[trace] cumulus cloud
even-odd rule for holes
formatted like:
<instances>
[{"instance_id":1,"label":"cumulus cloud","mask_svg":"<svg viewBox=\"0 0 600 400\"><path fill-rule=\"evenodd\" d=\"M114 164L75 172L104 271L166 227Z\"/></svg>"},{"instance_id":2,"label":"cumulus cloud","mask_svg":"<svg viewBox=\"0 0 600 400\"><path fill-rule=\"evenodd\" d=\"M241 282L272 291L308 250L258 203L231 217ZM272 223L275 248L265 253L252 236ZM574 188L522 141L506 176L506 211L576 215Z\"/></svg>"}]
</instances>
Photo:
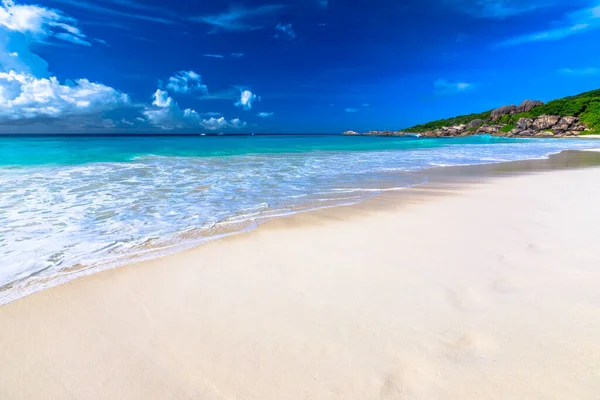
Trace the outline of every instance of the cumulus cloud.
<instances>
[{"instance_id":1,"label":"cumulus cloud","mask_svg":"<svg viewBox=\"0 0 600 400\"><path fill-rule=\"evenodd\" d=\"M166 91L157 89L152 98L152 107L148 107L143 113L149 123L164 130L183 129L203 129L211 131L220 130L230 130L241 129L247 125L238 119L227 120L223 117L217 118L213 116L209 118L203 118L202 115L195 110L189 109L182 110L179 106L169 95ZM214 115L216 113L205 113L210 114Z\"/></svg>"},{"instance_id":2,"label":"cumulus cloud","mask_svg":"<svg viewBox=\"0 0 600 400\"><path fill-rule=\"evenodd\" d=\"M447 95L456 94L468 91L474 88L474 84L463 82L451 82L444 79L439 79L434 82L435 92L438 95Z\"/></svg>"},{"instance_id":3,"label":"cumulus cloud","mask_svg":"<svg viewBox=\"0 0 600 400\"><path fill-rule=\"evenodd\" d=\"M176 93L185 93L200 92L207 93L207 85L202 84L200 75L193 71L180 71L173 76L168 79L166 86L166 88Z\"/></svg>"},{"instance_id":4,"label":"cumulus cloud","mask_svg":"<svg viewBox=\"0 0 600 400\"><path fill-rule=\"evenodd\" d=\"M60 11L33 5L17 5L11 0L1 0L0 5L0 72L8 72L13 70L19 73L25 73L32 74L38 77L49 77L47 62L38 55L30 51L30 44L35 43L47 43L58 40L86 46L90 45L85 36L76 25L76 21L72 18L67 16Z\"/></svg>"},{"instance_id":5,"label":"cumulus cloud","mask_svg":"<svg viewBox=\"0 0 600 400\"><path fill-rule=\"evenodd\" d=\"M173 99L169 96L167 92L159 89L157 89L153 96L153 100L152 104L162 108L166 108L170 107L174 103Z\"/></svg>"},{"instance_id":6,"label":"cumulus cloud","mask_svg":"<svg viewBox=\"0 0 600 400\"><path fill-rule=\"evenodd\" d=\"M144 115L151 124L165 130L169 130L177 128L181 128L184 126L186 118L195 118L195 115L191 115L192 110L188 110L182 111L178 104L171 98L167 92L158 88L152 96L152 105L155 107L150 107L143 111Z\"/></svg>"},{"instance_id":7,"label":"cumulus cloud","mask_svg":"<svg viewBox=\"0 0 600 400\"><path fill-rule=\"evenodd\" d=\"M213 26L211 33L215 33L220 30L229 31L249 31L265 28L265 21L282 12L287 7L283 5L264 5L259 7L251 8L239 7L233 8L226 12L220 14L192 17L191 21L203 23Z\"/></svg>"},{"instance_id":8,"label":"cumulus cloud","mask_svg":"<svg viewBox=\"0 0 600 400\"><path fill-rule=\"evenodd\" d=\"M126 94L109 86L83 78L63 82L49 73L47 62L31 50L31 44L36 43L41 45L59 41L90 47L90 42L77 26L77 21L58 10L37 6L15 4L13 0L0 0L0 122L10 131L93 131L129 129L152 126L163 129L240 129L247 125L236 118L228 120L215 114L201 114L191 109L182 110L168 92L177 93L207 92L206 86L202 83L200 75L193 71L180 71L170 78L153 94L151 103L134 105ZM251 93L248 98L240 99L244 108L249 109L258 98ZM134 0L109 0L115 3L143 6ZM60 3L69 3L71 0L55 0ZM96 42L106 44L102 39L92 39ZM76 2L83 6L88 3Z\"/></svg>"},{"instance_id":9,"label":"cumulus cloud","mask_svg":"<svg viewBox=\"0 0 600 400\"><path fill-rule=\"evenodd\" d=\"M256 101L260 101L260 98L249 90L245 90L241 91L240 99L235 103L235 106L243 108L244 110L248 110L252 109L253 103Z\"/></svg>"},{"instance_id":10,"label":"cumulus cloud","mask_svg":"<svg viewBox=\"0 0 600 400\"><path fill-rule=\"evenodd\" d=\"M556 26L550 29L529 34L514 37L504 41L499 44L501 46L512 46L526 43L546 41L554 41L563 39L571 36L598 29L600 28L600 4L592 7L583 8L573 12L566 14L562 21L556 24Z\"/></svg>"},{"instance_id":11,"label":"cumulus cloud","mask_svg":"<svg viewBox=\"0 0 600 400\"><path fill-rule=\"evenodd\" d=\"M205 129L211 131L223 130L240 129L248 125L237 118L227 121L224 117L216 118L212 117L210 118L199 121L200 125Z\"/></svg>"},{"instance_id":12,"label":"cumulus cloud","mask_svg":"<svg viewBox=\"0 0 600 400\"><path fill-rule=\"evenodd\" d=\"M37 131L50 124L66 129L71 128L77 129L87 126L115 127L113 123L107 124L104 115L116 109L132 108L131 101L127 95L111 87L85 79L68 80L62 84L57 77L49 75L47 62L29 48L33 44L47 44L57 41L69 42L78 45L91 46L86 36L77 26L77 21L60 11L35 5L18 5L12 0L0 0L0 120L4 125L14 127L19 126Z\"/></svg>"},{"instance_id":13,"label":"cumulus cloud","mask_svg":"<svg viewBox=\"0 0 600 400\"><path fill-rule=\"evenodd\" d=\"M127 106L130 102L128 96L112 88L99 83L93 83L86 79L80 79L68 84L61 84L56 77L46 78L37 78L29 74L12 71L7 73L0 73L0 121L15 120L29 120L42 117L47 118L58 118L72 116L98 114L118 107Z\"/></svg>"},{"instance_id":14,"label":"cumulus cloud","mask_svg":"<svg viewBox=\"0 0 600 400\"><path fill-rule=\"evenodd\" d=\"M358 112L358 110L354 108L346 108L345 111L347 113L354 113Z\"/></svg>"},{"instance_id":15,"label":"cumulus cloud","mask_svg":"<svg viewBox=\"0 0 600 400\"><path fill-rule=\"evenodd\" d=\"M292 24L288 24L284 25L285 24L278 23L275 28L277 32L275 35L276 38L282 37L286 37L289 39L294 39L298 36L297 35L293 29Z\"/></svg>"},{"instance_id":16,"label":"cumulus cloud","mask_svg":"<svg viewBox=\"0 0 600 400\"><path fill-rule=\"evenodd\" d=\"M257 114L260 118L268 118L274 115L274 113L272 112L261 112Z\"/></svg>"}]
</instances>

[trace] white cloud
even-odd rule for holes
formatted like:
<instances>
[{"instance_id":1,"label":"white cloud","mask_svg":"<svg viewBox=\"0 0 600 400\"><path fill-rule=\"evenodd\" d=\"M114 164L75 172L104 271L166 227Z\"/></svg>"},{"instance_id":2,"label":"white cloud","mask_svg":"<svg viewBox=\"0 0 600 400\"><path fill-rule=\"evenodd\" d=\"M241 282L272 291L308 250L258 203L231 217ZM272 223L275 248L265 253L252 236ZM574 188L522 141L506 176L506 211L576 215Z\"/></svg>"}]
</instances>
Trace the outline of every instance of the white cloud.
<instances>
[{"instance_id":1,"label":"white cloud","mask_svg":"<svg viewBox=\"0 0 600 400\"><path fill-rule=\"evenodd\" d=\"M239 58L244 57L244 53L231 53L230 57L233 58Z\"/></svg>"},{"instance_id":2,"label":"white cloud","mask_svg":"<svg viewBox=\"0 0 600 400\"><path fill-rule=\"evenodd\" d=\"M281 32L275 35L276 38L284 36L290 39L295 39L297 36L295 32L292 27L292 24L288 24L284 25L280 23L278 23L275 28L278 32Z\"/></svg>"},{"instance_id":3,"label":"white cloud","mask_svg":"<svg viewBox=\"0 0 600 400\"><path fill-rule=\"evenodd\" d=\"M246 122L242 122L239 118L235 118L231 120L230 121L229 123L232 128L236 129L240 129L246 126L247 125Z\"/></svg>"},{"instance_id":4,"label":"white cloud","mask_svg":"<svg viewBox=\"0 0 600 400\"><path fill-rule=\"evenodd\" d=\"M54 35L55 38L74 44L86 46L90 47L91 43L81 37L67 33L62 33L62 32Z\"/></svg>"},{"instance_id":5,"label":"white cloud","mask_svg":"<svg viewBox=\"0 0 600 400\"><path fill-rule=\"evenodd\" d=\"M49 77L48 64L39 56L30 50L30 44L39 43L43 44L50 43L54 40L59 40L86 46L90 45L85 36L77 27L75 20L59 11L32 5L17 5L11 0L1 0L0 5L0 72L8 72L13 70L19 73L33 74L38 77Z\"/></svg>"},{"instance_id":6,"label":"white cloud","mask_svg":"<svg viewBox=\"0 0 600 400\"><path fill-rule=\"evenodd\" d=\"M274 113L272 112L261 112L257 114L259 117L264 118L268 118L274 115Z\"/></svg>"},{"instance_id":7,"label":"white cloud","mask_svg":"<svg viewBox=\"0 0 600 400\"><path fill-rule=\"evenodd\" d=\"M212 131L220 130L235 129L240 129L246 126L247 124L241 121L237 118L228 121L223 117L218 118L210 117L212 118L200 120L200 124L204 129Z\"/></svg>"},{"instance_id":8,"label":"white cloud","mask_svg":"<svg viewBox=\"0 0 600 400\"><path fill-rule=\"evenodd\" d=\"M235 7L226 12L220 14L194 17L190 18L191 21L204 23L213 26L211 33L215 33L220 30L231 31L247 31L261 29L266 26L264 20L278 14L287 7L283 5L265 5L253 8Z\"/></svg>"},{"instance_id":9,"label":"white cloud","mask_svg":"<svg viewBox=\"0 0 600 400\"><path fill-rule=\"evenodd\" d=\"M209 131L220 130L233 130L245 127L247 123L241 122L238 118L227 121L224 117L217 118L213 116L207 119L202 117L202 115L214 115L217 113L210 113L200 114L196 110L190 109L181 110L178 104L170 97L166 91L158 89L153 95L152 107L145 109L143 113L149 123L164 130L183 129L198 129L202 128Z\"/></svg>"},{"instance_id":10,"label":"white cloud","mask_svg":"<svg viewBox=\"0 0 600 400\"><path fill-rule=\"evenodd\" d=\"M63 84L48 72L48 64L44 59L31 51L31 44L55 44L56 40L64 41L79 45L91 46L86 37L77 26L77 21L60 11L35 5L17 5L13 0L0 0L0 119L5 125L41 128L51 123L66 129L70 127L77 128L88 126L102 126L110 128L115 125L105 123L104 114L115 109L132 107L127 95L111 87L85 79L69 80Z\"/></svg>"},{"instance_id":11,"label":"white cloud","mask_svg":"<svg viewBox=\"0 0 600 400\"><path fill-rule=\"evenodd\" d=\"M600 5L581 9L565 15L562 21L556 24L556 27L543 31L536 32L529 34L518 36L504 41L499 44L501 46L512 46L525 43L545 41L554 41L563 39L571 36L600 28Z\"/></svg>"},{"instance_id":12,"label":"white cloud","mask_svg":"<svg viewBox=\"0 0 600 400\"><path fill-rule=\"evenodd\" d=\"M243 108L244 110L248 110L252 109L253 102L258 101L260 101L260 98L249 90L245 90L241 91L240 99L235 103L235 106Z\"/></svg>"},{"instance_id":13,"label":"white cloud","mask_svg":"<svg viewBox=\"0 0 600 400\"><path fill-rule=\"evenodd\" d=\"M358 112L358 110L354 108L346 108L345 111L347 113L354 113Z\"/></svg>"},{"instance_id":14,"label":"white cloud","mask_svg":"<svg viewBox=\"0 0 600 400\"><path fill-rule=\"evenodd\" d=\"M174 76L169 78L167 83L166 88L176 93L185 93L200 92L207 93L207 85L202 84L200 75L193 71L179 71Z\"/></svg>"},{"instance_id":15,"label":"white cloud","mask_svg":"<svg viewBox=\"0 0 600 400\"><path fill-rule=\"evenodd\" d=\"M434 84L436 94L440 95L444 95L455 94L465 92L470 90L474 88L474 84L463 82L451 82L444 79L438 79Z\"/></svg>"},{"instance_id":16,"label":"white cloud","mask_svg":"<svg viewBox=\"0 0 600 400\"><path fill-rule=\"evenodd\" d=\"M184 113L173 99L169 96L167 92L159 89L158 88L151 98L153 98L152 105L156 107L148 108L142 112L144 115L151 124L166 130L169 130L182 127L184 123Z\"/></svg>"},{"instance_id":17,"label":"white cloud","mask_svg":"<svg viewBox=\"0 0 600 400\"><path fill-rule=\"evenodd\" d=\"M370 107L370 104L369 103L366 103L362 104L362 107Z\"/></svg>"},{"instance_id":18,"label":"white cloud","mask_svg":"<svg viewBox=\"0 0 600 400\"><path fill-rule=\"evenodd\" d=\"M218 54L204 54L204 57L215 58L222 59L226 58L222 55Z\"/></svg>"},{"instance_id":19,"label":"white cloud","mask_svg":"<svg viewBox=\"0 0 600 400\"><path fill-rule=\"evenodd\" d=\"M200 123L205 129L209 130L214 131L225 128L228 124L224 117L217 118L213 117L211 117L211 118L200 121Z\"/></svg>"},{"instance_id":20,"label":"white cloud","mask_svg":"<svg viewBox=\"0 0 600 400\"><path fill-rule=\"evenodd\" d=\"M56 118L73 116L98 114L118 107L127 106L130 102L128 96L112 88L99 83L93 83L86 79L80 79L68 84L61 84L56 77L38 79L31 75L12 71L8 73L0 72L0 120L25 120L43 117L48 118Z\"/></svg>"},{"instance_id":21,"label":"white cloud","mask_svg":"<svg viewBox=\"0 0 600 400\"><path fill-rule=\"evenodd\" d=\"M58 11L34 5L16 5L13 0L2 0L0 8L0 27L7 31L18 32L27 36L31 39L37 39L42 40L48 37L53 37L60 40L81 45L90 46L90 43L86 40L86 36L75 26L76 22L73 18L67 16Z\"/></svg>"},{"instance_id":22,"label":"white cloud","mask_svg":"<svg viewBox=\"0 0 600 400\"><path fill-rule=\"evenodd\" d=\"M82 0L54 0L55 2L65 4L72 7L76 7L84 10L92 14L101 14L119 17L129 18L164 24L175 24L174 20L164 18L165 15L172 16L174 15L167 9L165 9L143 5L130 0L112 0L113 3L117 3L121 5L125 5L137 10L129 12L101 6L95 3L89 2ZM139 10L147 11L151 11L162 16L148 15L140 13Z\"/></svg>"},{"instance_id":23,"label":"white cloud","mask_svg":"<svg viewBox=\"0 0 600 400\"><path fill-rule=\"evenodd\" d=\"M558 70L559 73L567 75L580 76L600 75L600 68L588 67L590 68L577 68L573 69L569 68L563 68Z\"/></svg>"},{"instance_id":24,"label":"white cloud","mask_svg":"<svg viewBox=\"0 0 600 400\"><path fill-rule=\"evenodd\" d=\"M160 107L169 107L174 103L173 99L169 96L167 92L159 89L157 89L153 96L153 100L152 104L157 106Z\"/></svg>"}]
</instances>

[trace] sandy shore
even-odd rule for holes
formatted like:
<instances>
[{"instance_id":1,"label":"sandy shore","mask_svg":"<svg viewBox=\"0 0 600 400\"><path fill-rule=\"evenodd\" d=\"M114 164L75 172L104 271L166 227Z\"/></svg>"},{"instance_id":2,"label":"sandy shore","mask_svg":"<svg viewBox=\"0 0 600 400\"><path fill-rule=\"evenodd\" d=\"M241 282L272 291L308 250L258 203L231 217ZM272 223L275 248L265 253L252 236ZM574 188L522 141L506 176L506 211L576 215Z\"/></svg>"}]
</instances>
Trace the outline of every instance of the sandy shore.
<instances>
[{"instance_id":1,"label":"sandy shore","mask_svg":"<svg viewBox=\"0 0 600 400\"><path fill-rule=\"evenodd\" d=\"M251 233L215 242L191 251L86 277L0 307L0 399L29 399L273 399L598 399L600 388L600 238L600 168L588 168L488 178L479 183L469 182L438 184L378 198L358 206L325 210L271 222Z\"/></svg>"}]
</instances>

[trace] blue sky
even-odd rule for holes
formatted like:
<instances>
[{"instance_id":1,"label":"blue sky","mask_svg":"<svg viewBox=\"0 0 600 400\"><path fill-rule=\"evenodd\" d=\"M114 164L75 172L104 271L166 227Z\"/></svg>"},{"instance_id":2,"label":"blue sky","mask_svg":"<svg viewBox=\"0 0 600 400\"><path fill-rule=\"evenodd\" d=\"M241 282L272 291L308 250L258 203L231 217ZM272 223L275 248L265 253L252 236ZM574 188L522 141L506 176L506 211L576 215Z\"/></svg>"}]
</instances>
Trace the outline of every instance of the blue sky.
<instances>
[{"instance_id":1,"label":"blue sky","mask_svg":"<svg viewBox=\"0 0 600 400\"><path fill-rule=\"evenodd\" d=\"M213 1L97 0L0 0L0 133L110 132L265 132L282 133L341 132L347 130L398 129L434 119L490 109L528 99L548 100L600 87L600 0L473 0L430 0L408 1L376 0Z\"/></svg>"}]
</instances>

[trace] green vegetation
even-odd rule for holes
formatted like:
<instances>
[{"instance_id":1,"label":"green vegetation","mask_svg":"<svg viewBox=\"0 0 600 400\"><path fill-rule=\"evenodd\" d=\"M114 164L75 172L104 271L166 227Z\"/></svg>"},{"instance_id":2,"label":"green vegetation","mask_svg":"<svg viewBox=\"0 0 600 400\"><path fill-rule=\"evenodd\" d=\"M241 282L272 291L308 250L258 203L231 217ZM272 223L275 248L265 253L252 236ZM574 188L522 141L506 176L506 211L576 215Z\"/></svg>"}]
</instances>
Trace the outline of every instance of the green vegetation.
<instances>
[{"instance_id":1,"label":"green vegetation","mask_svg":"<svg viewBox=\"0 0 600 400\"><path fill-rule=\"evenodd\" d=\"M501 132L506 133L510 132L511 130L515 128L515 125L513 124L508 124L504 126L500 129Z\"/></svg>"},{"instance_id":2,"label":"green vegetation","mask_svg":"<svg viewBox=\"0 0 600 400\"><path fill-rule=\"evenodd\" d=\"M588 135L600 135L600 130L592 130L588 131L585 131L580 134L581 135L583 136Z\"/></svg>"},{"instance_id":3,"label":"green vegetation","mask_svg":"<svg viewBox=\"0 0 600 400\"><path fill-rule=\"evenodd\" d=\"M595 131L600 131L600 97L593 101L588 103L586 108L584 112L579 115L581 122L585 123L588 127Z\"/></svg>"},{"instance_id":4,"label":"green vegetation","mask_svg":"<svg viewBox=\"0 0 600 400\"><path fill-rule=\"evenodd\" d=\"M551 101L543 105L534 108L529 112L510 115L504 115L494 122L495 123L507 125L501 129L505 134L513 129L520 118L536 118L541 115L575 116L580 118L581 122L585 123L592 131L585 132L587 134L600 133L600 89L598 89L577 95ZM438 129L444 126L451 126L463 124L467 124L476 119L480 119L486 121L490 121L491 117L491 111L487 111L479 114L473 114L440 120L434 121L424 124L414 126L405 130L407 132L416 133Z\"/></svg>"},{"instance_id":5,"label":"green vegetation","mask_svg":"<svg viewBox=\"0 0 600 400\"><path fill-rule=\"evenodd\" d=\"M551 101L546 104L533 108L530 112L510 115L504 115L496 121L499 123L506 124L514 124L521 118L536 118L542 115L548 115L571 116L579 117L581 121L585 123L592 129L600 129L600 89L577 95Z\"/></svg>"},{"instance_id":6,"label":"green vegetation","mask_svg":"<svg viewBox=\"0 0 600 400\"><path fill-rule=\"evenodd\" d=\"M445 126L448 127L463 124L467 124L474 120L479 119L485 121L491 119L491 111L487 111L482 113L476 114L472 114L441 120L434 121L427 123L415 126L411 128L405 129L404 131L412 133L417 133L422 132L429 131L441 128Z\"/></svg>"}]
</instances>

